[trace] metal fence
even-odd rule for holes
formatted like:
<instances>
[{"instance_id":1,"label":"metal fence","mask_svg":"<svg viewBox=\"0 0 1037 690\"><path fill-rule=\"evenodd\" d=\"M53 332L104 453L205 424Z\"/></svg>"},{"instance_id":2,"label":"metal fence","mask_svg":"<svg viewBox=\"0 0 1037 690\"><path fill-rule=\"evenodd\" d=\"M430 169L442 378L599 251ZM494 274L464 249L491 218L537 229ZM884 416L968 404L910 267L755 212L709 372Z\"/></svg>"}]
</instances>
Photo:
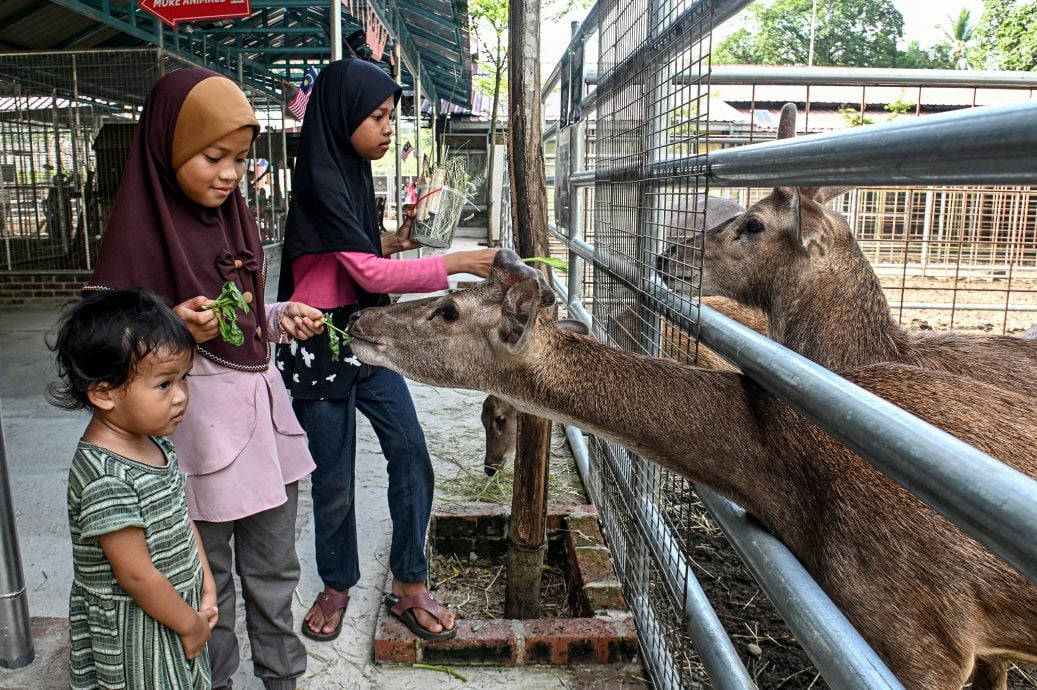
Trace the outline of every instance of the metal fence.
<instances>
[{"instance_id":1,"label":"metal fence","mask_svg":"<svg viewBox=\"0 0 1037 690\"><path fill-rule=\"evenodd\" d=\"M143 101L156 80L163 74L188 65L160 49L79 52L0 53L0 271L90 270L107 220ZM265 95L245 89L263 126L243 186L265 240L279 240L290 188L285 118L281 104Z\"/></svg>"},{"instance_id":2,"label":"metal fence","mask_svg":"<svg viewBox=\"0 0 1037 690\"><path fill-rule=\"evenodd\" d=\"M1025 573L1037 578L1037 551L1012 530L1032 533L1037 513L1037 494L1031 481L997 475L1005 491L1024 498L1010 508L981 500L971 512L960 507L974 498L970 471L993 477L1001 464L880 402L867 399L837 376L699 306L694 285L680 296L648 281L657 257L707 219L709 206L687 207L697 195L722 195L749 205L770 185L855 185L857 189L831 203L847 216L902 321L921 327L1016 333L1034 322L1035 212L1033 197L1034 103L996 107L948 116L928 113L985 104L991 89L1004 102L1028 100L1037 81L995 75L851 70L772 70L709 66L712 29L749 3L744 1L599 0L591 9L543 90L552 220L552 251L571 263L566 285L556 285L574 315L590 323L595 336L617 347L693 361L698 332L704 344L728 356L765 388L783 399ZM898 683L785 548L729 501L661 470L618 446L571 431L568 435L602 520L628 598L637 618L642 652L655 685L662 688L899 687ZM797 139L795 151L786 143L769 143L775 128L765 115L795 100L816 126L825 120L820 91L828 83L854 89L840 116L871 113L869 90L896 86L916 94L913 110L874 136L867 127ZM724 121L710 111L715 84L744 85L748 123ZM968 102L954 106L932 96L936 88L965 89ZM641 272L643 284L613 270L618 261ZM859 424L836 424L834 411L852 410ZM763 98L763 84L783 86L782 96ZM1015 688L1034 685L1015 669ZM510 226L506 207L503 225L506 245Z\"/></svg>"}]
</instances>

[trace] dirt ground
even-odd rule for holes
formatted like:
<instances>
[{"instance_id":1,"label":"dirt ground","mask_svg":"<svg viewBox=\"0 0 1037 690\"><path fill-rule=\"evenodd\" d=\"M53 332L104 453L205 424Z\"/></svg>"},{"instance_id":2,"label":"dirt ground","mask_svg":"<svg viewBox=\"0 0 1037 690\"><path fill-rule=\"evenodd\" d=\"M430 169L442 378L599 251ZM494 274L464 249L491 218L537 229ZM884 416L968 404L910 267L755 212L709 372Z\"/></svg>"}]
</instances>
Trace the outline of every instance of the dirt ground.
<instances>
[{"instance_id":1,"label":"dirt ground","mask_svg":"<svg viewBox=\"0 0 1037 690\"><path fill-rule=\"evenodd\" d=\"M910 276L882 275L881 280L894 316L905 326L922 330L944 331L953 330L969 333L976 333L1017 335L1037 324L1037 281L1020 279L1004 280L989 280L958 278L926 278ZM925 303L955 305L954 309L928 309L906 308L902 306L911 303ZM967 310L961 305L1002 305L1000 310ZM1015 307L1033 307L1034 311L1008 310L1007 305Z\"/></svg>"},{"instance_id":2,"label":"dirt ground","mask_svg":"<svg viewBox=\"0 0 1037 690\"><path fill-rule=\"evenodd\" d=\"M430 577L438 599L463 618L474 619L499 618L504 616L505 577L503 563L487 563L476 554L453 554L433 552L430 561ZM511 462L491 478L486 475L481 464L467 463L457 464L457 472L437 482L436 493L437 503L482 502L511 505L514 471ZM552 441L549 498L551 504L557 506L587 504L587 499L560 425L554 424ZM560 562L549 553L544 571L541 589L542 617L569 617L573 615L565 573Z\"/></svg>"}]
</instances>

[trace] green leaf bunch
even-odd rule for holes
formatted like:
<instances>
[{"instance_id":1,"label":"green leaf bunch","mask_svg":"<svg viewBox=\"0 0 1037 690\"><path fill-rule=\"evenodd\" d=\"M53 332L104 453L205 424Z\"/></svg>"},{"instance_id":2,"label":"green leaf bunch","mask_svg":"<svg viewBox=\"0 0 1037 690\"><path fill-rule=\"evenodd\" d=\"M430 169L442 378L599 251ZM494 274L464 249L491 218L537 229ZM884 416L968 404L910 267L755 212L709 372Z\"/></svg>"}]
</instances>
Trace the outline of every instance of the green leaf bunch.
<instances>
[{"instance_id":1,"label":"green leaf bunch","mask_svg":"<svg viewBox=\"0 0 1037 690\"><path fill-rule=\"evenodd\" d=\"M244 342L244 335L237 323L237 310L248 313L249 307L242 293L235 283L229 281L224 284L220 294L215 301L203 307L203 309L213 311L217 318L220 335L224 341L236 346L241 346Z\"/></svg>"},{"instance_id":2,"label":"green leaf bunch","mask_svg":"<svg viewBox=\"0 0 1037 690\"><path fill-rule=\"evenodd\" d=\"M322 312L323 320L323 325L328 333L329 341L329 347L331 354L331 360L334 362L339 362L341 357L340 353L342 347L348 345L353 338L349 333L333 324L331 312Z\"/></svg>"}]
</instances>

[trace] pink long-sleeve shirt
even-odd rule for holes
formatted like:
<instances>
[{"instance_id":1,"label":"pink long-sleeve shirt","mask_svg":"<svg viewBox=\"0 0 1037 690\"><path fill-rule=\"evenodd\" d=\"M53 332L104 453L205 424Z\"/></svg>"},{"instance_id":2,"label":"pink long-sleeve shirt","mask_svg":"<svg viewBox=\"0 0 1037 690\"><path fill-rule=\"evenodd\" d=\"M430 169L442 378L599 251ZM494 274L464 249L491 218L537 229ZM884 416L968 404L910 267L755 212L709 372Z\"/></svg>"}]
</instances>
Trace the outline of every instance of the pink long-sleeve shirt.
<instances>
[{"instance_id":1,"label":"pink long-sleeve shirt","mask_svg":"<svg viewBox=\"0 0 1037 690\"><path fill-rule=\"evenodd\" d=\"M355 285L370 293L395 294L432 292L448 288L448 275L443 254L412 260L394 260L360 252L337 252L306 255L296 258L292 264L295 287L291 300L301 302L320 309L327 309L357 303Z\"/></svg>"}]
</instances>

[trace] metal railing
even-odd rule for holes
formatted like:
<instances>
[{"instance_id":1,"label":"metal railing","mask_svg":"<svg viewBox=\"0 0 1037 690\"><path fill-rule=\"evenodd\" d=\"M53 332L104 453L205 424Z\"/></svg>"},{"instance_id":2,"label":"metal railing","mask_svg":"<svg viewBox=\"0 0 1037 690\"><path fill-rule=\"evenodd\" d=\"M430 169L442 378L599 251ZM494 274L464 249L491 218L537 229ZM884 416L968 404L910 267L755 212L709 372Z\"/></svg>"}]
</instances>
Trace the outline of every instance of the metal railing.
<instances>
[{"instance_id":1,"label":"metal railing","mask_svg":"<svg viewBox=\"0 0 1037 690\"><path fill-rule=\"evenodd\" d=\"M549 229L571 263L567 285L556 285L573 314L604 334L609 329L596 312L620 289L633 295L648 317L667 319L731 361L754 380L866 459L1032 580L1037 581L1037 482L728 318L669 290L653 275L651 257L657 254L656 195L700 193L712 186L1037 184L1037 102L977 108L849 131L713 151L706 135L693 155L673 156L663 147L637 149L637 142L652 141L659 128L674 128L661 88L709 88L709 76L685 62L665 87L654 86L644 63L664 66L693 47L679 39L707 12L726 18L746 4L699 2L686 4L613 64L597 82L597 89L577 100L579 113L563 113L558 124L545 128L545 147L562 166L548 181L556 187L556 221ZM617 543L619 571L629 573L635 560L645 558L679 599L668 604L682 613L685 628L714 687L755 687L752 677L727 638L717 640L721 625L697 583L676 535L652 489L634 485L650 474L607 445L595 458L579 433L569 432L568 437L610 539ZM735 505L701 486L695 490L828 683L839 688L901 687L898 682L786 548ZM955 86L1033 89L1037 82L1031 75L981 73L973 83L966 74L943 71L717 68L723 83ZM638 619L647 661L657 687L679 687L686 683L656 622L665 615L657 602L645 601L640 583L625 582ZM640 115L617 121L631 100L611 106L615 122L603 135L602 103L635 82L647 104ZM616 10L600 0L574 35L565 56L578 55ZM567 80L564 58L548 79L541 96L546 100ZM645 545L608 527L632 522ZM617 134L630 140L617 143L618 155L605 155L602 142ZM690 93L677 106L701 103ZM620 519L608 514L616 508L629 512Z\"/></svg>"}]
</instances>

